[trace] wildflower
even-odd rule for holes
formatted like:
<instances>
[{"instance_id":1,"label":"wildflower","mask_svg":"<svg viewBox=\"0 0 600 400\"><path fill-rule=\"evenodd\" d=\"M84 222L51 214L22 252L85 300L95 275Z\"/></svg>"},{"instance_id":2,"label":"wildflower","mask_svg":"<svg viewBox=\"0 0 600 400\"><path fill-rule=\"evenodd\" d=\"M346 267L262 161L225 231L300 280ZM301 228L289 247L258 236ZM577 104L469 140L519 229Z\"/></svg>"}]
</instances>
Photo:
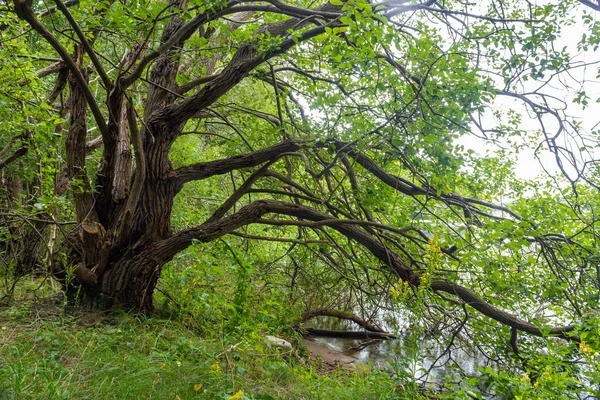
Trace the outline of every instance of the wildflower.
<instances>
[{"instance_id":1,"label":"wildflower","mask_svg":"<svg viewBox=\"0 0 600 400\"><path fill-rule=\"evenodd\" d=\"M589 354L593 351L590 345L582 341L579 345L579 351L584 354Z\"/></svg>"},{"instance_id":2,"label":"wildflower","mask_svg":"<svg viewBox=\"0 0 600 400\"><path fill-rule=\"evenodd\" d=\"M222 373L222 371L218 363L216 361L215 363L211 365L211 368L216 375L221 375Z\"/></svg>"},{"instance_id":3,"label":"wildflower","mask_svg":"<svg viewBox=\"0 0 600 400\"><path fill-rule=\"evenodd\" d=\"M166 368L167 364L166 366L166 363L164 363L158 368L162 369Z\"/></svg>"},{"instance_id":4,"label":"wildflower","mask_svg":"<svg viewBox=\"0 0 600 400\"><path fill-rule=\"evenodd\" d=\"M426 288L430 285L431 281L431 273L428 271L424 271L421 275L419 281L419 288L424 289L422 288Z\"/></svg>"},{"instance_id":5,"label":"wildflower","mask_svg":"<svg viewBox=\"0 0 600 400\"><path fill-rule=\"evenodd\" d=\"M194 386L194 390L197 392L201 389L203 385L201 384L195 384Z\"/></svg>"},{"instance_id":6,"label":"wildflower","mask_svg":"<svg viewBox=\"0 0 600 400\"><path fill-rule=\"evenodd\" d=\"M244 391L240 390L236 393L230 397L229 396L229 400L238 400L242 399L243 393L243 392Z\"/></svg>"}]
</instances>

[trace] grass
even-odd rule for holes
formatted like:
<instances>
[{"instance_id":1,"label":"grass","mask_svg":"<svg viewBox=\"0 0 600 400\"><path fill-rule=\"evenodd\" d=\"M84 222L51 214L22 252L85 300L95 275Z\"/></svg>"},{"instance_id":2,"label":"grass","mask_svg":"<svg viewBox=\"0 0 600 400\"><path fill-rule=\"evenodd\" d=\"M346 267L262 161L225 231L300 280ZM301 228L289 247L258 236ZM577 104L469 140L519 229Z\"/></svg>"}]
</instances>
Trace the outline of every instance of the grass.
<instances>
[{"instance_id":1,"label":"grass","mask_svg":"<svg viewBox=\"0 0 600 400\"><path fill-rule=\"evenodd\" d=\"M414 394L400 393L390 375L375 370L343 371L323 370L318 364L301 356L303 352L280 353L263 345L260 332L232 333L226 334L219 325L199 332L198 327L172 319L140 317L124 313L65 312L57 295L51 292L49 298L16 298L0 307L0 399L252 399L389 399L415 398Z\"/></svg>"}]
</instances>

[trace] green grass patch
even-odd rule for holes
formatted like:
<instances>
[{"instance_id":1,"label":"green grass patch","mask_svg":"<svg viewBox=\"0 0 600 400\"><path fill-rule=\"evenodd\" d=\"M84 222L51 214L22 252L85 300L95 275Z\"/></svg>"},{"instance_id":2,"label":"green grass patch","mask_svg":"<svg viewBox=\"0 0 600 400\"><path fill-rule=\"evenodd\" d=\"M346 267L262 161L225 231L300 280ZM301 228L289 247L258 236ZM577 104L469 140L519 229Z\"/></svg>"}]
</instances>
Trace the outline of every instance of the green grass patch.
<instances>
[{"instance_id":1,"label":"green grass patch","mask_svg":"<svg viewBox=\"0 0 600 400\"><path fill-rule=\"evenodd\" d=\"M390 375L377 371L323 371L317 364L306 359L300 350L287 353L280 353L263 345L260 332L240 334L228 333L221 326L198 328L178 320L142 317L123 313L65 312L58 296L38 300L31 298L14 300L0 307L0 399L282 399L386 399L414 397L399 392Z\"/></svg>"}]
</instances>

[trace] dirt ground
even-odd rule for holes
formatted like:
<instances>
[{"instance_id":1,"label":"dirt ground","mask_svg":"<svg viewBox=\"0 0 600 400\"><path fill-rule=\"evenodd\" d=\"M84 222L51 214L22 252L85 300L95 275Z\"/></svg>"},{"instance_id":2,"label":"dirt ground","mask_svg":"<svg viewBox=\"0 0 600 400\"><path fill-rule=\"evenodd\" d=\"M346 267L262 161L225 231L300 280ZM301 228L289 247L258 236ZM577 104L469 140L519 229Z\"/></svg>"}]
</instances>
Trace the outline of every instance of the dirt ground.
<instances>
[{"instance_id":1,"label":"dirt ground","mask_svg":"<svg viewBox=\"0 0 600 400\"><path fill-rule=\"evenodd\" d=\"M345 355L341 353L322 346L309 339L304 338L302 343L309 351L311 355L311 358L320 359L323 363L329 367L338 368L355 368L359 362L356 358Z\"/></svg>"}]
</instances>

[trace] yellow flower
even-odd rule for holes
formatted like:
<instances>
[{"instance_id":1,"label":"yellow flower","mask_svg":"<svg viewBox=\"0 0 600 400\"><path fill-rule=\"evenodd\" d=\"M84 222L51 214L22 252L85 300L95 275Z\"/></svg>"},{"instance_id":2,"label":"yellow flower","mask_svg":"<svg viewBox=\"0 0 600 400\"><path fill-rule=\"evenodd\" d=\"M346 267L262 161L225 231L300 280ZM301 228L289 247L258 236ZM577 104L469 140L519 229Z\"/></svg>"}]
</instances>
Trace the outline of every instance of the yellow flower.
<instances>
[{"instance_id":1,"label":"yellow flower","mask_svg":"<svg viewBox=\"0 0 600 400\"><path fill-rule=\"evenodd\" d=\"M222 371L218 363L216 361L215 363L211 365L211 368L215 374L220 375L222 374Z\"/></svg>"},{"instance_id":2,"label":"yellow flower","mask_svg":"<svg viewBox=\"0 0 600 400\"><path fill-rule=\"evenodd\" d=\"M197 392L201 389L203 385L201 384L195 384L194 386L194 390Z\"/></svg>"},{"instance_id":3,"label":"yellow flower","mask_svg":"<svg viewBox=\"0 0 600 400\"><path fill-rule=\"evenodd\" d=\"M590 345L582 341L579 345L579 351L584 354L589 354L593 351Z\"/></svg>"},{"instance_id":4,"label":"yellow flower","mask_svg":"<svg viewBox=\"0 0 600 400\"><path fill-rule=\"evenodd\" d=\"M166 363L163 363L160 367L160 369L162 369L166 368L167 364L166 366Z\"/></svg>"},{"instance_id":5,"label":"yellow flower","mask_svg":"<svg viewBox=\"0 0 600 400\"><path fill-rule=\"evenodd\" d=\"M229 396L229 400L238 400L242 399L243 393L243 392L244 391L240 390L236 393L230 397Z\"/></svg>"}]
</instances>

